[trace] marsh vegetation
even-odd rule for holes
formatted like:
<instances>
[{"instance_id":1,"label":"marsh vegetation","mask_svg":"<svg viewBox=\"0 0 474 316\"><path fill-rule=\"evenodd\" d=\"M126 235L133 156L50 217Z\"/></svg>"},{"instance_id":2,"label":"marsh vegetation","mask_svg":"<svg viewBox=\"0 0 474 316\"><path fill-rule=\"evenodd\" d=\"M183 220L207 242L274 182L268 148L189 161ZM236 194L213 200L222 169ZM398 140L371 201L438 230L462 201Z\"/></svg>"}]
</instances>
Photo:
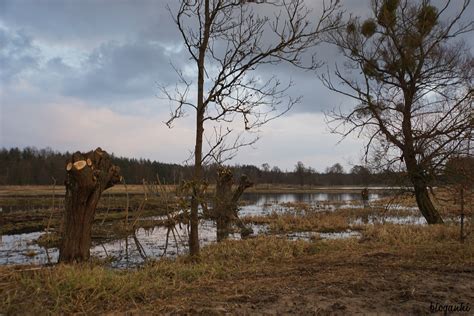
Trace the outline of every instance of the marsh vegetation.
<instances>
[{"instance_id":1,"label":"marsh vegetation","mask_svg":"<svg viewBox=\"0 0 474 316\"><path fill-rule=\"evenodd\" d=\"M474 161L471 148L473 126L473 58L467 43L457 40L474 30L474 21L463 22L471 0L460 1L456 11L451 8L452 0L437 8L429 1L373 0L365 18L345 14L340 0L325 0L314 12L304 0L261 1L183 0L168 8L193 72L173 67L179 79L175 86L161 85L160 97L170 103L171 112L166 124L170 128L190 111L194 120L195 141L187 166L116 157L101 149L64 154L31 148L0 150L0 161L5 170L0 177L0 314L114 314L118 313L225 314L339 314L366 313L422 314L456 305L469 312L474 301ZM359 165L354 165L348 174L338 161L320 173L298 161L293 171L282 171L276 166L227 165L241 148L255 144L261 128L287 112L302 99L290 93L293 83L282 84L277 75L262 76L275 66L320 71L319 46L329 44L338 49L342 59L318 77L327 88L353 100L350 108L335 110L326 116L330 131L345 138L355 134L366 139ZM47 186L21 186L51 183Z\"/></svg>"},{"instance_id":2,"label":"marsh vegetation","mask_svg":"<svg viewBox=\"0 0 474 316\"><path fill-rule=\"evenodd\" d=\"M203 220L200 227L203 256L198 263L187 257L186 224L176 224L175 237L171 234L167 236L166 207L158 196L136 217L142 194L135 194L130 200L129 222L136 222L132 230L124 230L126 196L119 193L104 197L99 206L93 232L92 261L79 265L44 265L58 257L57 244L43 244L44 228L27 236L3 233L1 257L2 264L23 264L2 267L1 310L11 314L24 312L19 302L28 302L29 311L60 313L128 311L212 313L261 311L298 313L310 311L331 312L422 312L428 310L430 299L442 301L453 300L467 302L472 301L472 272L474 261L473 235L469 232L464 243L459 241L459 215L452 212L442 213L447 223L443 225L428 225L417 209L413 196L395 195L393 191L371 190L370 207L365 209L357 189L332 189L331 194L319 191L294 193L273 192L267 187L267 192L245 193L239 206L241 219L255 229L250 238L241 240L239 230L230 234L230 240L217 243L215 223ZM17 211L4 212L2 216L20 217L29 212L38 215L31 221L47 223L51 213L51 198L43 197L43 211ZM123 208L106 211L108 199ZM50 224L50 231L58 229L59 220ZM388 300L384 307L377 304L381 300ZM473 231L469 222L466 232ZM30 296L31 290L36 293L35 299ZM28 197L37 202L38 197Z\"/></svg>"}]
</instances>

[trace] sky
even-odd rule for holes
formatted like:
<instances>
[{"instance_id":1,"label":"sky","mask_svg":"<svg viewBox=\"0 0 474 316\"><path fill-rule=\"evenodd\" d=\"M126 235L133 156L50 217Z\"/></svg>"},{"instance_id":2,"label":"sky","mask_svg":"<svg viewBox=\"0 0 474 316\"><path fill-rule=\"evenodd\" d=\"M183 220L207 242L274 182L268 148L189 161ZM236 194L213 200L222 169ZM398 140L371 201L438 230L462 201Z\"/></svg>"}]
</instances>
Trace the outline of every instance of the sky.
<instances>
[{"instance_id":1,"label":"sky","mask_svg":"<svg viewBox=\"0 0 474 316\"><path fill-rule=\"evenodd\" d=\"M108 0L0 0L0 147L48 147L61 151L88 151L99 146L119 156L151 159L163 162L184 163L192 151L195 137L193 112L189 111L185 117L175 122L171 129L164 124L170 117L170 105L160 92L159 86L173 87L179 80L172 65L192 75L197 73L184 48L182 39L166 7L176 5L176 0ZM264 125L258 132L259 140L253 146L241 149L230 163L277 166L284 170L293 170L298 160L318 171L339 162L348 170L354 165L361 163L364 139L351 136L340 142L340 136L329 133L324 114L334 108L352 106L349 100L325 88L316 74L285 65L255 71L257 75L273 74L280 78L291 80L294 84L289 93L293 97L302 97L301 102L285 115ZM370 0L345 0L342 4L347 12L363 16L369 9ZM329 67L337 60L337 49L322 45L316 48L317 56ZM467 13L468 18L474 18L474 9L472 4ZM307 4L316 8L319 1L307 0ZM318 73L324 72L326 68L322 67Z\"/></svg>"}]
</instances>

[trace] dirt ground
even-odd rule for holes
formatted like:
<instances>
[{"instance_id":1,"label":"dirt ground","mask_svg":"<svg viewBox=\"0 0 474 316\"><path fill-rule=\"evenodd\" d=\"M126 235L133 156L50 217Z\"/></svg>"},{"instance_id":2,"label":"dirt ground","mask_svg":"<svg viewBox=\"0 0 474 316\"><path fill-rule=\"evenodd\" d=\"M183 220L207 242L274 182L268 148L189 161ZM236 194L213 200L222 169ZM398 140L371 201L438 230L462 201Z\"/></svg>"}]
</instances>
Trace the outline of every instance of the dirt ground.
<instances>
[{"instance_id":1,"label":"dirt ground","mask_svg":"<svg viewBox=\"0 0 474 316\"><path fill-rule=\"evenodd\" d=\"M472 315L474 311L474 266L457 268L446 266L431 268L402 265L397 263L397 255L379 252L365 254L358 258L339 258L333 261L317 260L299 260L290 265L272 267L268 273L242 274L231 281L216 282L192 292L181 293L189 298L184 302L161 302L166 306L163 311L169 313L212 314L261 315L290 314L294 315L357 314L379 313L384 314L431 314L430 306L467 304L471 309L465 315Z\"/></svg>"},{"instance_id":2,"label":"dirt ground","mask_svg":"<svg viewBox=\"0 0 474 316\"><path fill-rule=\"evenodd\" d=\"M148 314L195 315L328 315L367 314L430 314L434 308L465 308L458 314L473 315L474 306L474 250L472 237L463 244L455 240L455 231L444 227L414 229L394 226L370 230L361 240L337 240L333 241L293 242L271 237L245 241L231 241L204 248L201 261L196 264L183 257L176 261L158 261L141 269L127 271L111 270L100 266L0 267L0 314L23 314L31 312L41 314L78 314L139 315Z\"/></svg>"}]
</instances>

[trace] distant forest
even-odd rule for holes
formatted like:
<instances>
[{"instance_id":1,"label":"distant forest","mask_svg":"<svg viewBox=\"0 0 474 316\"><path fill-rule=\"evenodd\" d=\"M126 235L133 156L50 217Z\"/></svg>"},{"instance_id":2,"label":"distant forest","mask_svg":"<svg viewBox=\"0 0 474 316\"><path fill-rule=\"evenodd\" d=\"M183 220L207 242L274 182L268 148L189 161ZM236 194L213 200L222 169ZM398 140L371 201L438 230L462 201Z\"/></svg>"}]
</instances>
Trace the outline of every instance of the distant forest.
<instances>
[{"instance_id":1,"label":"distant forest","mask_svg":"<svg viewBox=\"0 0 474 316\"><path fill-rule=\"evenodd\" d=\"M255 183L303 185L325 186L336 185L377 185L386 184L386 180L392 178L389 174L372 174L369 169L362 166L355 166L347 173L339 163L328 167L322 174L310 167L306 167L302 162L296 162L293 171L283 171L276 166L272 167L266 163L259 167L252 165L237 165L231 166L236 177L245 174ZM27 147L23 149L15 148L7 149L3 147L0 151L0 185L39 185L52 184L55 178L57 184L63 183L65 179L65 164L71 153L60 153L49 148L43 149L37 149L33 147ZM140 184L145 180L149 182L156 181L158 176L162 184L176 184L185 179L190 179L192 174L192 166L187 166L140 159L120 157L113 156L114 163L120 167L127 184ZM205 168L205 177L210 182L214 181L217 166L212 165Z\"/></svg>"}]
</instances>

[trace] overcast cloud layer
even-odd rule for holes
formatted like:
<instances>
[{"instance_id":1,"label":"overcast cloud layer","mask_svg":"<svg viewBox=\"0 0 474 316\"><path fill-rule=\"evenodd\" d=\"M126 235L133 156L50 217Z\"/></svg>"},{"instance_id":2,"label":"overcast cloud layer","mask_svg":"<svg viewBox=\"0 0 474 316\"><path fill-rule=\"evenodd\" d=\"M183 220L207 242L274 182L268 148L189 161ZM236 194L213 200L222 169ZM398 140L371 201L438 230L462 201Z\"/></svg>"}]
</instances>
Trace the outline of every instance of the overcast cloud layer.
<instances>
[{"instance_id":1,"label":"overcast cloud layer","mask_svg":"<svg viewBox=\"0 0 474 316\"><path fill-rule=\"evenodd\" d=\"M178 79L171 65L193 73L179 35L166 8L167 1L145 0L131 1L80 0L0 0L0 147L48 146L58 150L87 150L100 146L118 155L147 158L165 162L182 163L189 155L194 138L192 113L169 129L162 123L169 118L169 104L159 98L158 84L173 85ZM363 140L350 138L336 146L339 136L329 134L325 125L323 112L335 107L351 105L348 100L325 89L314 73L297 70L286 65L273 69L262 69L262 75L266 72L294 82L292 96L303 96L302 102L285 116L263 127L260 134L261 139L254 147L243 149L232 162L259 165L267 163L291 170L298 160L320 171L338 161L346 166L359 163ZM344 4L347 11L359 15L366 14L370 0L347 0ZM333 64L338 50L321 45L319 53L322 60ZM466 15L472 19L474 15L472 5ZM310 6L318 6L315 1L307 1Z\"/></svg>"}]
</instances>

